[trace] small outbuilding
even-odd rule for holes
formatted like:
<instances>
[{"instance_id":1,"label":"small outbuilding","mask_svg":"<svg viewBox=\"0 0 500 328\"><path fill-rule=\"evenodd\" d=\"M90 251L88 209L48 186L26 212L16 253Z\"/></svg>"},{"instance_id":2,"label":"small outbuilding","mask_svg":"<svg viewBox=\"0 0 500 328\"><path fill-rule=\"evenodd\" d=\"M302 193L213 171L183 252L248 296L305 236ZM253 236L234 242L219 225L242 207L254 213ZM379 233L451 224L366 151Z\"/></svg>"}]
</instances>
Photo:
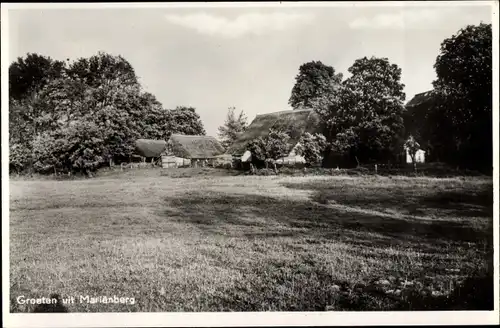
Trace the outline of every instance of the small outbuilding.
<instances>
[{"instance_id":1,"label":"small outbuilding","mask_svg":"<svg viewBox=\"0 0 500 328\"><path fill-rule=\"evenodd\" d=\"M172 134L166 145L166 149L165 153L162 157L162 164L163 168L185 166L201 166L214 165L221 160L220 155L224 155L224 149L217 139L211 136L195 135L190 135Z\"/></svg>"},{"instance_id":2,"label":"small outbuilding","mask_svg":"<svg viewBox=\"0 0 500 328\"><path fill-rule=\"evenodd\" d=\"M425 163L425 151L421 149L418 149L415 154L415 162L418 163ZM406 154L406 163L413 163L412 157L411 157L409 149L405 148Z\"/></svg>"}]
</instances>

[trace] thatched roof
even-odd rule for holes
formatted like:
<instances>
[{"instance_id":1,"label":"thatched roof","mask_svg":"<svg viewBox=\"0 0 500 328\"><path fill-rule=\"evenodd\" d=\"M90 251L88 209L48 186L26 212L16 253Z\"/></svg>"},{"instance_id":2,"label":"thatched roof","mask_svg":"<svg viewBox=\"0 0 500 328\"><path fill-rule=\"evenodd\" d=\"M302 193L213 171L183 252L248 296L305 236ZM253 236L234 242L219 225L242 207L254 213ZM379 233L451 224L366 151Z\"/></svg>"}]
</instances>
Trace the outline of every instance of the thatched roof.
<instances>
[{"instance_id":1,"label":"thatched roof","mask_svg":"<svg viewBox=\"0 0 500 328\"><path fill-rule=\"evenodd\" d=\"M430 90L432 91L429 91L417 94L406 104L406 107L414 107L432 101L434 98L434 90Z\"/></svg>"},{"instance_id":2,"label":"thatched roof","mask_svg":"<svg viewBox=\"0 0 500 328\"><path fill-rule=\"evenodd\" d=\"M309 109L305 109L303 110L290 110L271 113L258 115L256 117L248 127L246 131L242 133L229 149L228 152L237 156L241 155L245 152L247 143L252 140L259 137L265 137L271 128L283 128L286 130L290 131L290 138L289 142L290 150L296 145L300 138L305 132L314 133L318 133L322 132L319 117L315 112Z\"/></svg>"},{"instance_id":3,"label":"thatched roof","mask_svg":"<svg viewBox=\"0 0 500 328\"><path fill-rule=\"evenodd\" d=\"M172 134L169 141L169 146L171 147L171 151L178 157L193 159L198 159L213 158L224 153L224 149L217 139L210 136L194 135L188 135Z\"/></svg>"},{"instance_id":4,"label":"thatched roof","mask_svg":"<svg viewBox=\"0 0 500 328\"><path fill-rule=\"evenodd\" d=\"M165 150L167 145L166 141L162 140L142 139L138 139L135 144L136 146L136 152L140 155L144 157L159 157L164 150Z\"/></svg>"}]
</instances>

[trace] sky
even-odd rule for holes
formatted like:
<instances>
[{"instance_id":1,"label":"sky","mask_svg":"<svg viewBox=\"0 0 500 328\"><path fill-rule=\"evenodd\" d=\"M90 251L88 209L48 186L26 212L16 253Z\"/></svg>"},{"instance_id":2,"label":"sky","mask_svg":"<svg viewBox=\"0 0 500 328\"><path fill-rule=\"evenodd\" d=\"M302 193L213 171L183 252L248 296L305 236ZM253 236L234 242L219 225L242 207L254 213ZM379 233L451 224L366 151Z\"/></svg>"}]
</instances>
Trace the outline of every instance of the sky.
<instances>
[{"instance_id":1,"label":"sky","mask_svg":"<svg viewBox=\"0 0 500 328\"><path fill-rule=\"evenodd\" d=\"M250 123L256 115L290 109L288 101L300 65L310 61L321 61L348 77L347 69L359 58L375 56L384 57L401 68L407 102L416 94L430 90L436 77L433 67L442 41L469 24L491 23L491 5L458 6L457 4L433 6L421 2L418 7L384 5L370 6L359 3L340 6L330 5L322 7L291 6L259 7L217 7L164 8L54 9L10 9L8 13L9 25L9 63L30 52L40 54L61 60L89 57L100 51L122 56L132 64L144 89L155 95L165 108L180 106L194 106L200 116L208 135L217 136L217 128L223 124L229 107L244 111Z\"/></svg>"}]
</instances>

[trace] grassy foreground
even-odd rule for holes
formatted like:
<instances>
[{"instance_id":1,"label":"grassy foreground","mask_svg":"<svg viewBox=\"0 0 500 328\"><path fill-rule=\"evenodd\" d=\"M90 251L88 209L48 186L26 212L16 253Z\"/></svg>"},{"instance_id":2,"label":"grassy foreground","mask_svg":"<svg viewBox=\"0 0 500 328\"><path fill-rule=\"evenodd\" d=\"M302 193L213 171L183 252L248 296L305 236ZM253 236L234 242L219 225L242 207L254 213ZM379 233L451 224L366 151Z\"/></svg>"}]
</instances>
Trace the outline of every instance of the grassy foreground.
<instances>
[{"instance_id":1,"label":"grassy foreground","mask_svg":"<svg viewBox=\"0 0 500 328\"><path fill-rule=\"evenodd\" d=\"M130 173L76 181L10 181L10 312L32 312L36 305L18 304L17 298L47 297L52 293L78 299L67 306L70 312L165 311L256 311L478 309L493 309L492 181L483 177L447 179L388 177L271 177L243 176L183 178L161 177L159 171L151 170L140 175ZM134 304L93 304L79 301L79 296L134 297Z\"/></svg>"}]
</instances>

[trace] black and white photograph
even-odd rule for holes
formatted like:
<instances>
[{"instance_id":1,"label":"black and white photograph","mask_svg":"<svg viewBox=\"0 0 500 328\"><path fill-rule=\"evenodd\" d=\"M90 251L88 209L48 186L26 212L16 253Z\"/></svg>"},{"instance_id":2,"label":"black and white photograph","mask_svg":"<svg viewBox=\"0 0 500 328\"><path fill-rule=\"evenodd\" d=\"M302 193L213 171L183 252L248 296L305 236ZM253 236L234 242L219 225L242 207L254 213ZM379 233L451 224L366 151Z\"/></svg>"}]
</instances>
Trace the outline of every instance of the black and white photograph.
<instances>
[{"instance_id":1,"label":"black and white photograph","mask_svg":"<svg viewBox=\"0 0 500 328\"><path fill-rule=\"evenodd\" d=\"M147 324L148 315L208 315L196 318L196 325L309 325L332 325L362 321L368 324L391 323L391 315L400 323L499 324L498 186L498 1L386 2L151 3L2 4L2 188L3 312L12 327L95 325L127 326ZM164 325L185 326L192 321L159 321ZM132 312L144 314L141 320L126 316Z\"/></svg>"}]
</instances>

